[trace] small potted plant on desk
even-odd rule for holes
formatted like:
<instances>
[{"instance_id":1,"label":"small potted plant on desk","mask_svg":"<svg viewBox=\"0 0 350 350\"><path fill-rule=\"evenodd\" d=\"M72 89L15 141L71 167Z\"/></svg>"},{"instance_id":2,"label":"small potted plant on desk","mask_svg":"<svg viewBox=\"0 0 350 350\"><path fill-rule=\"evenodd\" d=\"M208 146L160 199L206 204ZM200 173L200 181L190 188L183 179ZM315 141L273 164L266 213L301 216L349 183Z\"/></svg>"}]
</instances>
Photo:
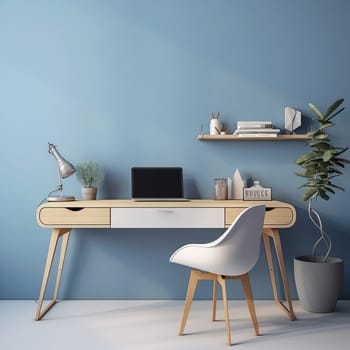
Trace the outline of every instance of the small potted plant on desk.
<instances>
[{"instance_id":1,"label":"small potted plant on desk","mask_svg":"<svg viewBox=\"0 0 350 350\"><path fill-rule=\"evenodd\" d=\"M82 200L92 200L96 199L97 188L102 182L104 177L104 173L97 163L90 161L86 162L80 163L75 167L77 168L76 175L78 179L82 186L81 190L82 194Z\"/></svg>"},{"instance_id":2,"label":"small potted plant on desk","mask_svg":"<svg viewBox=\"0 0 350 350\"><path fill-rule=\"evenodd\" d=\"M344 108L337 109L343 104L343 99L339 99L328 108L325 113L321 113L317 107L309 103L309 107L315 115L318 125L317 129L309 133L311 140L307 142L310 149L309 153L298 158L295 163L303 168L303 172L297 172L296 175L306 178L306 183L299 187L305 189L303 200L308 201L308 215L312 223L316 226L319 231L320 235L314 244L311 255L296 257L294 260L294 272L297 291L301 305L305 310L313 312L333 312L335 308L342 282L343 268L343 263L342 259L330 256L332 245L330 236L325 232L323 223L319 214L312 206L313 202L317 199L329 200L329 194L334 194L336 189L344 190L334 183L334 179L342 174L341 169L345 167L350 161L340 156L349 149L348 148L336 147L331 143L329 136L326 132L327 128L334 126L333 118L344 110ZM326 248L324 255L316 255L316 249L322 241Z\"/></svg>"}]
</instances>

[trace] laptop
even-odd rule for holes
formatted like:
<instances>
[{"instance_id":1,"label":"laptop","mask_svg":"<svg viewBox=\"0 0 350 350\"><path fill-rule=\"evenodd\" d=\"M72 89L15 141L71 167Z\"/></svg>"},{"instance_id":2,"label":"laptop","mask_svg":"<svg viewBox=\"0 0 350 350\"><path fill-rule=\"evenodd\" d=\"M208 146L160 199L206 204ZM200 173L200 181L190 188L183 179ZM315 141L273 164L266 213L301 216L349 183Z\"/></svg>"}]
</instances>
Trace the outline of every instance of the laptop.
<instances>
[{"instance_id":1,"label":"laptop","mask_svg":"<svg viewBox=\"0 0 350 350\"><path fill-rule=\"evenodd\" d=\"M183 171L181 167L132 167L131 173L132 200L137 201L188 201L188 199L184 198L183 181Z\"/></svg>"}]
</instances>

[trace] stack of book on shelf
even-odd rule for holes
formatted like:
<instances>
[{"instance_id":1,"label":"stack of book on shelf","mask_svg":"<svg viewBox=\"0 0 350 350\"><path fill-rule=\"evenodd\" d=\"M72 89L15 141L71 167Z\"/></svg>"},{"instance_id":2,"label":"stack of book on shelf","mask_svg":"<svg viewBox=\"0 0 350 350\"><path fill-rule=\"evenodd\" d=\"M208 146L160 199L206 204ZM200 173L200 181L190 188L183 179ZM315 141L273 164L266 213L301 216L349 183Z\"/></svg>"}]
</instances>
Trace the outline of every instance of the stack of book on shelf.
<instances>
[{"instance_id":1,"label":"stack of book on shelf","mask_svg":"<svg viewBox=\"0 0 350 350\"><path fill-rule=\"evenodd\" d=\"M280 132L280 129L273 128L272 122L270 121L238 121L237 124L237 128L234 132L234 135L236 135L240 137L277 137Z\"/></svg>"}]
</instances>

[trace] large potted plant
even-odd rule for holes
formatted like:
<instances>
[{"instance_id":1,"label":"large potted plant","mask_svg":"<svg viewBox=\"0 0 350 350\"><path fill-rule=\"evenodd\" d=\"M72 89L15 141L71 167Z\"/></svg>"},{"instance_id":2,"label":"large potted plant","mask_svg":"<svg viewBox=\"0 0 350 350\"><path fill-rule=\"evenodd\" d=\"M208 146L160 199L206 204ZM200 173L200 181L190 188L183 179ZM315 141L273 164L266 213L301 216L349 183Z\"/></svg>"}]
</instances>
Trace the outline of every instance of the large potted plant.
<instances>
[{"instance_id":1,"label":"large potted plant","mask_svg":"<svg viewBox=\"0 0 350 350\"><path fill-rule=\"evenodd\" d=\"M82 194L82 200L92 200L96 199L97 191L98 186L103 182L104 174L102 170L96 162L89 161L77 164L76 169L77 169L76 174L77 177L82 186L81 190Z\"/></svg>"},{"instance_id":2,"label":"large potted plant","mask_svg":"<svg viewBox=\"0 0 350 350\"><path fill-rule=\"evenodd\" d=\"M339 98L323 113L314 105L310 103L309 106L319 127L308 134L312 138L308 143L310 152L296 159L296 163L304 170L295 174L306 179L305 183L299 187L305 190L303 200L308 202L308 215L311 221L317 228L320 234L313 246L311 255L295 257L294 262L294 271L296 286L301 305L305 310L313 312L333 312L335 308L342 282L343 266L342 259L330 256L332 245L331 237L326 232L320 215L313 207L314 202L319 199L329 201L330 194L334 194L336 190L345 190L333 181L342 174L342 170L349 161L341 156L349 147L337 147L332 144L326 129L334 126L333 118L341 113L345 108L340 108L344 100ZM324 253L317 255L316 250L323 245Z\"/></svg>"}]
</instances>

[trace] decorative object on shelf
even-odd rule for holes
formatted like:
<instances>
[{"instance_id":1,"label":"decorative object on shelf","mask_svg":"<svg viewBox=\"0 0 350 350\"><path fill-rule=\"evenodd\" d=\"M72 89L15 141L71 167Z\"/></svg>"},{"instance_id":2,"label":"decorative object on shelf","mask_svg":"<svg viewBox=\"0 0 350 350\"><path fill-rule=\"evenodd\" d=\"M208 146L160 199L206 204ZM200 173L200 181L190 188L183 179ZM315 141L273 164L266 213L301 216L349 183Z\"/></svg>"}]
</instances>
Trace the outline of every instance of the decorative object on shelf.
<instances>
[{"instance_id":1,"label":"decorative object on shelf","mask_svg":"<svg viewBox=\"0 0 350 350\"><path fill-rule=\"evenodd\" d=\"M220 135L220 134L222 130L222 125L220 121L219 120L220 112L215 112L217 113L212 112L211 114L210 127L210 135Z\"/></svg>"},{"instance_id":2,"label":"decorative object on shelf","mask_svg":"<svg viewBox=\"0 0 350 350\"><path fill-rule=\"evenodd\" d=\"M98 186L102 183L104 176L103 172L96 162L89 161L77 164L77 170L76 175L78 179L82 186L82 200L92 200L96 199L97 191Z\"/></svg>"},{"instance_id":3,"label":"decorative object on shelf","mask_svg":"<svg viewBox=\"0 0 350 350\"><path fill-rule=\"evenodd\" d=\"M236 169L232 179L232 199L241 200L243 199L243 190L246 185L246 180L242 178L242 177L238 169Z\"/></svg>"},{"instance_id":4,"label":"decorative object on shelf","mask_svg":"<svg viewBox=\"0 0 350 350\"><path fill-rule=\"evenodd\" d=\"M273 137L277 137L280 132L280 129L273 128L272 122L270 121L238 121L237 124L237 128L234 132L234 135L241 137L267 137L269 138Z\"/></svg>"},{"instance_id":5,"label":"decorative object on shelf","mask_svg":"<svg viewBox=\"0 0 350 350\"><path fill-rule=\"evenodd\" d=\"M227 177L227 199L230 200L232 199L232 192L233 194L232 185L232 179L231 177Z\"/></svg>"},{"instance_id":6,"label":"decorative object on shelf","mask_svg":"<svg viewBox=\"0 0 350 350\"><path fill-rule=\"evenodd\" d=\"M293 134L295 129L299 128L301 125L301 112L296 110L295 109L290 107L286 107L284 113L285 111L285 129L291 134Z\"/></svg>"},{"instance_id":7,"label":"decorative object on shelf","mask_svg":"<svg viewBox=\"0 0 350 350\"><path fill-rule=\"evenodd\" d=\"M225 178L216 178L214 181L214 199L217 200L227 200L228 198L228 190L227 179Z\"/></svg>"},{"instance_id":8,"label":"decorative object on shelf","mask_svg":"<svg viewBox=\"0 0 350 350\"><path fill-rule=\"evenodd\" d=\"M272 189L270 188L265 188L260 185L260 181L253 181L253 186L244 188L243 197L244 200L271 200L272 198Z\"/></svg>"},{"instance_id":9,"label":"decorative object on shelf","mask_svg":"<svg viewBox=\"0 0 350 350\"><path fill-rule=\"evenodd\" d=\"M58 184L56 190L51 191L47 197L47 201L72 201L76 199L72 196L63 195L61 194L56 196L52 196L53 193L58 192L62 193L63 189L62 178L66 178L73 174L76 170L74 166L64 158L61 155L56 148L57 146L49 142L48 152L54 156L57 162Z\"/></svg>"},{"instance_id":10,"label":"decorative object on shelf","mask_svg":"<svg viewBox=\"0 0 350 350\"><path fill-rule=\"evenodd\" d=\"M334 312L342 283L343 265L343 260L339 258L330 256L332 245L331 239L324 229L324 225L319 214L312 206L312 201L318 198L328 200L330 194L334 194L336 189L345 190L334 183L334 179L342 174L342 170L350 161L341 156L350 147L335 147L332 143L326 129L335 125L332 119L343 111L345 107L338 109L344 100L339 98L322 114L315 105L309 103L309 107L316 117L315 119L318 124L318 128L308 134L313 138L307 143L311 151L307 154L299 157L295 162L305 170L302 172L297 172L296 175L305 178L307 182L299 187L305 189L303 200L308 201L308 214L311 221L319 230L320 235L313 246L311 255L294 257L294 274L297 290L302 307L307 311L316 312ZM324 244L326 250L324 254L320 256L316 255L316 250L320 243Z\"/></svg>"}]
</instances>

